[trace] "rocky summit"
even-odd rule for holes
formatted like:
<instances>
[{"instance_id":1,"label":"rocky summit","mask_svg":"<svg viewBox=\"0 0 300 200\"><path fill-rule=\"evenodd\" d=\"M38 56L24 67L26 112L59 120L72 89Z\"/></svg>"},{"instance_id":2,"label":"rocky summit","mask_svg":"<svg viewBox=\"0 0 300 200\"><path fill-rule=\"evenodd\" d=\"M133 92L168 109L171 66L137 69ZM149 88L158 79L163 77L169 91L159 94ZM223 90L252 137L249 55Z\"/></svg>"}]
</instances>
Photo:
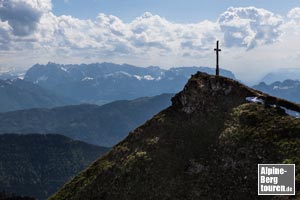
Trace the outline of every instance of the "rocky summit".
<instances>
[{"instance_id":1,"label":"rocky summit","mask_svg":"<svg viewBox=\"0 0 300 200\"><path fill-rule=\"evenodd\" d=\"M273 97L256 90L251 89L233 80L223 77L214 76L199 72L192 76L182 91L173 97L171 106L157 114L150 120L129 134L127 138L114 147L109 153L99 159L69 182L63 188L49 199L54 200L89 200L93 199L114 200L155 199L159 200L210 199L286 199L288 196L257 196L257 163L291 163L296 164L296 188L300 187L300 121L297 117L300 110L299 105ZM300 195L298 191L294 197L299 199Z\"/></svg>"}]
</instances>

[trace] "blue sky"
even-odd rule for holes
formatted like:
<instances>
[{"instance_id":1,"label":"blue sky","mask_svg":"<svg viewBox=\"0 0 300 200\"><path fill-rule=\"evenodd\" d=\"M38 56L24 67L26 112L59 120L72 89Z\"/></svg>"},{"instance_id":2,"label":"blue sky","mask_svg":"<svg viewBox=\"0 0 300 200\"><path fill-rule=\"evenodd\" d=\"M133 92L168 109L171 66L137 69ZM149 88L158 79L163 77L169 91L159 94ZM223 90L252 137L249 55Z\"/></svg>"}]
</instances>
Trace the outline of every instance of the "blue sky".
<instances>
[{"instance_id":1,"label":"blue sky","mask_svg":"<svg viewBox=\"0 0 300 200\"><path fill-rule=\"evenodd\" d=\"M53 12L57 15L71 15L78 18L85 19L94 19L100 12L117 16L125 22L128 22L139 16L145 12L150 12L154 14L157 14L170 20L176 22L185 23L196 22L207 19L210 20L216 20L220 13L224 12L229 7L239 7L254 6L258 8L263 8L279 14L285 14L294 7L300 6L300 0L53 0Z\"/></svg>"},{"instance_id":2,"label":"blue sky","mask_svg":"<svg viewBox=\"0 0 300 200\"><path fill-rule=\"evenodd\" d=\"M215 66L215 56L214 49L216 40L220 40L222 51L220 58L221 67L233 71L238 79L251 83L257 81L267 73L282 68L300 68L300 0L295 0L0 0L0 72L16 69L27 69L37 63L44 64L50 61L63 64L103 62L127 63L143 67L154 65L165 68L185 66Z\"/></svg>"}]
</instances>

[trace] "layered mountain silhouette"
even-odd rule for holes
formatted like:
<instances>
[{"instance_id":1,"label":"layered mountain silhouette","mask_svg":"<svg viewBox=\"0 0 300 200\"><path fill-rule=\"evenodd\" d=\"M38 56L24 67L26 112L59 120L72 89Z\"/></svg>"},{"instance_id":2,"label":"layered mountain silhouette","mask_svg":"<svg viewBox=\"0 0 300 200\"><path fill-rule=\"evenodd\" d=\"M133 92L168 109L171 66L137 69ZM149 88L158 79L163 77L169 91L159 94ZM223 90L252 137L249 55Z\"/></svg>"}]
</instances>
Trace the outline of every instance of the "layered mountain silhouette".
<instances>
[{"instance_id":1,"label":"layered mountain silhouette","mask_svg":"<svg viewBox=\"0 0 300 200\"><path fill-rule=\"evenodd\" d=\"M300 80L300 69L296 68L290 68L286 69L279 69L275 71L269 73L265 75L261 81L261 82L265 82L267 84L271 84L278 81L282 82L286 80Z\"/></svg>"},{"instance_id":2,"label":"layered mountain silhouette","mask_svg":"<svg viewBox=\"0 0 300 200\"><path fill-rule=\"evenodd\" d=\"M233 80L223 77L212 76L204 73L198 73L192 76L182 91L172 99L172 105L159 113L143 125L131 132L128 137L118 144L107 154L99 159L69 182L49 200L83 200L99 199L103 200L162 199L180 200L185 199L259 199L257 192L257 163L296 163L296 187L300 187L300 148L300 120L292 115L300 112L300 107L288 101L270 96L259 91L247 87ZM284 199L287 197L277 195L276 199ZM298 192L295 198L300 198ZM276 198L270 196L266 199Z\"/></svg>"},{"instance_id":3,"label":"layered mountain silhouette","mask_svg":"<svg viewBox=\"0 0 300 200\"><path fill-rule=\"evenodd\" d=\"M20 79L15 79L13 80L0 80L0 112L4 112L23 109L36 108L47 108L75 103L75 101L62 97L42 88L37 85L30 82L24 81Z\"/></svg>"},{"instance_id":4,"label":"layered mountain silhouette","mask_svg":"<svg viewBox=\"0 0 300 200\"><path fill-rule=\"evenodd\" d=\"M253 86L254 88L262 91L277 97L284 98L294 102L299 103L300 101L300 81L298 80L292 80L288 79L281 82L279 81L269 84L262 82L260 84Z\"/></svg>"},{"instance_id":5,"label":"layered mountain silhouette","mask_svg":"<svg viewBox=\"0 0 300 200\"><path fill-rule=\"evenodd\" d=\"M13 69L13 70L6 72L4 72L0 73L0 79L3 80L10 80L19 79L23 79L25 75L26 72L24 71L17 71Z\"/></svg>"},{"instance_id":6,"label":"layered mountain silhouette","mask_svg":"<svg viewBox=\"0 0 300 200\"><path fill-rule=\"evenodd\" d=\"M4 113L0 113L0 133L21 133L25 134L30 133L39 133L43 134L48 133L58 133L67 136L71 138L80 140L88 143L111 147L126 137L129 132L142 124L149 119L155 114L161 110L167 108L171 103L171 98L174 94L163 94L158 96L141 98L129 101L124 100L111 103L101 106L87 104L70 106L58 107L51 109L33 109L10 112Z\"/></svg>"},{"instance_id":7,"label":"layered mountain silhouette","mask_svg":"<svg viewBox=\"0 0 300 200\"><path fill-rule=\"evenodd\" d=\"M128 100L146 96L152 96L159 95L163 93L176 93L181 90L191 74L193 74L198 71L201 71L209 73L214 73L214 69L206 67L190 67L172 68L168 70L162 69L158 67L138 67L126 64L121 65L110 63L80 64L82 65L62 65L53 63L49 63L46 65L40 65L38 64L29 69L26 74L24 80L34 83L59 95L84 103L92 103L101 104L117 100ZM225 70L221 70L221 74L234 79L234 75L229 71Z\"/></svg>"},{"instance_id":8,"label":"layered mountain silhouette","mask_svg":"<svg viewBox=\"0 0 300 200\"><path fill-rule=\"evenodd\" d=\"M44 135L34 134L26 135L6 134L4 135L0 135L0 191L4 191L9 194L14 194L14 197L7 197L6 195L0 194L0 198L7 199L31 199L29 198L22 198L21 196L27 196L34 197L41 200L47 198L72 177L86 167L99 156L108 151L108 148L96 146L73 140L61 135Z\"/></svg>"}]
</instances>

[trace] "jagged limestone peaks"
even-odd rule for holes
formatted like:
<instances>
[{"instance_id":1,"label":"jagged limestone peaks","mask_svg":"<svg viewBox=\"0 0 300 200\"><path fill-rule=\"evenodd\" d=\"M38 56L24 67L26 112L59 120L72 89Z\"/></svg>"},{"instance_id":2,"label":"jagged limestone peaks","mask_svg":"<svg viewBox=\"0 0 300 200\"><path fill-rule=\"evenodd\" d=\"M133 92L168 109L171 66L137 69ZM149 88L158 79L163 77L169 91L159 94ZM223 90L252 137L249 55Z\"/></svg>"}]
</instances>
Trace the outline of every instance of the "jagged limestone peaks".
<instances>
[{"instance_id":1,"label":"jagged limestone peaks","mask_svg":"<svg viewBox=\"0 0 300 200\"><path fill-rule=\"evenodd\" d=\"M191 199L258 199L257 192L257 163L296 163L296 175L300 170L297 164L300 164L300 119L289 115L284 109L297 111L298 105L269 96L261 92L249 88L236 81L221 76L217 77L203 73L197 73L191 77L184 89L173 98L171 106L157 114L150 120L129 134L127 138L113 148L109 153L102 157L64 186L51 200L74 199L121 199L125 200L140 199L170 199L174 200ZM296 183L299 187L300 180L299 175L296 178ZM252 101L255 97L262 101L256 102Z\"/></svg>"}]
</instances>

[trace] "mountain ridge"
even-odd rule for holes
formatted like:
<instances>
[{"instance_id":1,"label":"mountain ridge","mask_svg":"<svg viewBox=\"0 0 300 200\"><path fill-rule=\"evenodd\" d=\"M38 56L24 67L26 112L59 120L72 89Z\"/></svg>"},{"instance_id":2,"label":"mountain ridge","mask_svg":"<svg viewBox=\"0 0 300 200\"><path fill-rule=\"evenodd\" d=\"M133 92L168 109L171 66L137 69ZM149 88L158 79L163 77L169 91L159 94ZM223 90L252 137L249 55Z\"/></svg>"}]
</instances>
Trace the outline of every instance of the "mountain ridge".
<instances>
[{"instance_id":1,"label":"mountain ridge","mask_svg":"<svg viewBox=\"0 0 300 200\"><path fill-rule=\"evenodd\" d=\"M291 80L299 80L300 74L300 70L296 68L288 68L286 69L278 69L267 74L262 78L261 82L264 82L268 84L271 84L278 81L282 82L283 81L288 79Z\"/></svg>"},{"instance_id":2,"label":"mountain ridge","mask_svg":"<svg viewBox=\"0 0 300 200\"><path fill-rule=\"evenodd\" d=\"M296 187L300 185L299 169L300 120L289 115L285 109L299 110L299 106L286 100L273 97L243 85L233 80L201 73L194 74L181 92L172 99L173 104L133 131L107 154L99 159L59 190L50 200L113 199L199 199L260 199L257 195L257 163L296 163Z\"/></svg>"},{"instance_id":3,"label":"mountain ridge","mask_svg":"<svg viewBox=\"0 0 300 200\"><path fill-rule=\"evenodd\" d=\"M300 101L300 97L299 93L300 89L300 81L298 80L294 80L289 79L282 81L278 81L268 84L267 84L264 82L262 82L257 85L253 86L253 88L260 90L274 96L287 99L296 103L299 103Z\"/></svg>"},{"instance_id":4,"label":"mountain ridge","mask_svg":"<svg viewBox=\"0 0 300 200\"><path fill-rule=\"evenodd\" d=\"M128 133L130 131L143 123L162 109L167 108L171 103L170 99L174 94L163 94L157 96L140 98L129 101L118 101L107 104L101 106L88 104L57 107L50 109L43 108L37 109L23 110L4 113L0 113L0 133L38 133L42 134L49 133L58 133L75 139L102 146L111 147L124 138Z\"/></svg>"},{"instance_id":5,"label":"mountain ridge","mask_svg":"<svg viewBox=\"0 0 300 200\"><path fill-rule=\"evenodd\" d=\"M16 79L12 80L0 80L0 93L1 97L0 102L0 112L5 112L23 109L35 108L46 107L48 108L58 106L75 103L75 102L66 98L56 95L49 91L42 88L37 85L30 82L24 81L20 79Z\"/></svg>"}]
</instances>

